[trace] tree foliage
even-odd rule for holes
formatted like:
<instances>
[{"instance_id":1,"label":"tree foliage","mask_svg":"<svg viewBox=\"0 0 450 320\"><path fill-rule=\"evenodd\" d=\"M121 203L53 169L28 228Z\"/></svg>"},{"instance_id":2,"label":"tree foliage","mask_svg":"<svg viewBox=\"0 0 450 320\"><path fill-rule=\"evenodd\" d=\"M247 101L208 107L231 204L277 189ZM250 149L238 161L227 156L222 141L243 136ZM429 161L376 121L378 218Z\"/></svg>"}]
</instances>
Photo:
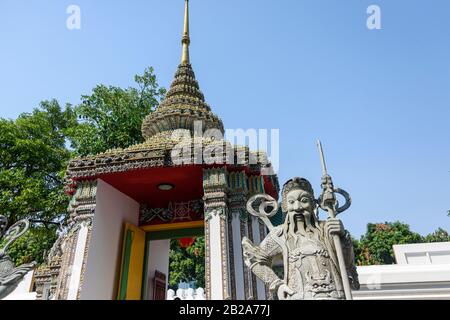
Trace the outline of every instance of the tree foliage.
<instances>
[{"instance_id":1,"label":"tree foliage","mask_svg":"<svg viewBox=\"0 0 450 320\"><path fill-rule=\"evenodd\" d=\"M82 96L81 104L74 107L68 103L63 109L56 100L44 101L30 113L21 114L16 120L0 119L0 214L7 216L10 226L19 220L27 217L34 225L28 234L14 243L9 250L11 258L18 264L31 261L42 262L44 253L50 249L56 237L57 224L65 220L69 198L63 192L63 180L68 160L75 155L82 155L94 154L118 147L126 147L142 140L140 129L143 118L152 111L166 91L158 86L152 67L145 70L144 74L135 76L136 86L125 89L100 85L95 87L91 95Z\"/></svg>"},{"instance_id":2,"label":"tree foliage","mask_svg":"<svg viewBox=\"0 0 450 320\"><path fill-rule=\"evenodd\" d=\"M395 258L393 250L393 245L432 242L437 242L450 241L449 234L444 230L440 228L433 233L423 237L419 234L410 230L409 225L396 221L398 222L372 223L368 223L366 233L362 236L360 240L354 240L355 258L358 265L370 265L391 264L395 264Z\"/></svg>"},{"instance_id":3,"label":"tree foliage","mask_svg":"<svg viewBox=\"0 0 450 320\"><path fill-rule=\"evenodd\" d=\"M441 228L439 228L439 229L432 233L428 235L423 238L423 242L427 243L444 242L448 242L450 241L450 237L449 233L445 230Z\"/></svg>"},{"instance_id":4,"label":"tree foliage","mask_svg":"<svg viewBox=\"0 0 450 320\"><path fill-rule=\"evenodd\" d=\"M69 106L63 110L56 100L51 101L44 101L31 113L24 113L15 120L0 119L0 213L8 217L8 227L20 220L26 218L34 222L34 227L28 234L14 243L9 250L11 258L18 264L33 261L42 261L44 252L50 248L56 236L56 228L52 223L58 223L65 218L68 198L62 190L64 171L71 152L66 147L65 131L73 122L73 113Z\"/></svg>"},{"instance_id":5,"label":"tree foliage","mask_svg":"<svg viewBox=\"0 0 450 320\"><path fill-rule=\"evenodd\" d=\"M176 239L171 240L169 272L169 288L176 290L180 282L187 282L196 281L196 286L204 288L205 282L205 241L204 237L197 237L195 242L191 247L185 248L180 247L178 240Z\"/></svg>"},{"instance_id":6,"label":"tree foliage","mask_svg":"<svg viewBox=\"0 0 450 320\"><path fill-rule=\"evenodd\" d=\"M99 85L95 87L90 95L83 95L81 104L75 107L74 111L79 121L76 126L70 128L70 137L75 153L80 156L94 155L115 148L124 148L142 142L141 125L144 118L154 110L165 93L165 89L159 86L152 68L147 68L142 76L136 74L135 81L138 87L131 87L124 89L119 87L111 86Z\"/></svg>"},{"instance_id":7,"label":"tree foliage","mask_svg":"<svg viewBox=\"0 0 450 320\"><path fill-rule=\"evenodd\" d=\"M30 114L26 113L19 116L15 121L0 119L0 212L8 217L10 226L22 218L50 221L57 220L65 214L67 199L62 191L64 171L71 154L66 147L65 133L73 118L73 114L69 106L63 111L56 100L42 102L39 107Z\"/></svg>"},{"instance_id":8,"label":"tree foliage","mask_svg":"<svg viewBox=\"0 0 450 320\"><path fill-rule=\"evenodd\" d=\"M15 241L8 251L9 255L16 265L20 265L26 263L30 263L35 260L38 264L43 263L45 258L44 254L48 252L57 238L57 229L55 225L50 227L32 227L26 234Z\"/></svg>"}]
</instances>

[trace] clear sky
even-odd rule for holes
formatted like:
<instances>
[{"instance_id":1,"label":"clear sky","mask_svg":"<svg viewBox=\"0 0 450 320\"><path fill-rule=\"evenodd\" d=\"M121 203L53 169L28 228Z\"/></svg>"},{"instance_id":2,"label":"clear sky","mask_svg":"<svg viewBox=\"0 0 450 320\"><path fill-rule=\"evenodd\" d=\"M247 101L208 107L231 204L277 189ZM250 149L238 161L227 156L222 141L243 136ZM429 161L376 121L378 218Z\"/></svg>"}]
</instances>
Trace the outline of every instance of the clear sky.
<instances>
[{"instance_id":1,"label":"clear sky","mask_svg":"<svg viewBox=\"0 0 450 320\"><path fill-rule=\"evenodd\" d=\"M341 217L348 228L356 237L365 232L366 223L400 220L409 223L413 230L426 235L441 226L450 230L450 218L445 215L450 206L450 3L446 0L226 0L191 0L191 60L206 99L228 128L280 128L280 184L295 175L310 178L318 194L321 172L315 141L319 137L324 144L329 170L336 184L351 193L354 205ZM133 76L149 66L154 67L161 85L168 87L180 60L183 0L0 0L0 117L13 118L36 107L41 100L55 98L62 102L75 104L97 84L128 86L133 84ZM380 5L382 30L369 30L366 25L368 5ZM68 30L66 9L73 3L81 8L81 30Z\"/></svg>"}]
</instances>

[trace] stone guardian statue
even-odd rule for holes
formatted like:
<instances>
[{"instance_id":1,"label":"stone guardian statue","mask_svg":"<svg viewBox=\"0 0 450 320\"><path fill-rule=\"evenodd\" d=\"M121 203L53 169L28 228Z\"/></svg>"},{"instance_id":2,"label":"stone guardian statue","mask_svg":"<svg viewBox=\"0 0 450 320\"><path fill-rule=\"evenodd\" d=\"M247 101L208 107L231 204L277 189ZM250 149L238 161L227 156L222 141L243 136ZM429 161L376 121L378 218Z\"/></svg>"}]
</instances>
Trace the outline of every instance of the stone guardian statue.
<instances>
[{"instance_id":1,"label":"stone guardian statue","mask_svg":"<svg viewBox=\"0 0 450 320\"><path fill-rule=\"evenodd\" d=\"M319 199L315 199L313 189L309 181L303 178L294 178L285 183L282 190L282 210L286 215L284 223L274 228L269 219L278 211L278 204L270 195L255 195L247 202L247 209L251 214L259 217L269 229L269 233L259 246L255 246L249 239L244 238L242 242L245 262L252 272L268 286L271 293L276 295L281 300L337 300L352 299L350 289L359 290L359 282L354 260L352 240L349 232L345 230L341 221L335 216L350 206L350 197L345 191L333 187L331 179L326 172L323 159L324 176L322 180L323 191ZM284 279L279 278L272 269L272 263L275 257L283 257ZM339 193L346 198L346 203L339 208L334 193ZM323 221L319 220L318 213L319 207L329 213L329 218ZM259 205L259 209L254 208ZM321 150L321 159L323 155Z\"/></svg>"},{"instance_id":2,"label":"stone guardian statue","mask_svg":"<svg viewBox=\"0 0 450 320\"><path fill-rule=\"evenodd\" d=\"M0 244L4 244L0 249L0 300L9 295L17 286L26 274L35 268L36 263L34 262L16 267L14 263L8 255L7 251L10 245L29 230L29 222L26 220L22 220L16 223L7 230L8 221L5 216L0 215Z\"/></svg>"}]
</instances>

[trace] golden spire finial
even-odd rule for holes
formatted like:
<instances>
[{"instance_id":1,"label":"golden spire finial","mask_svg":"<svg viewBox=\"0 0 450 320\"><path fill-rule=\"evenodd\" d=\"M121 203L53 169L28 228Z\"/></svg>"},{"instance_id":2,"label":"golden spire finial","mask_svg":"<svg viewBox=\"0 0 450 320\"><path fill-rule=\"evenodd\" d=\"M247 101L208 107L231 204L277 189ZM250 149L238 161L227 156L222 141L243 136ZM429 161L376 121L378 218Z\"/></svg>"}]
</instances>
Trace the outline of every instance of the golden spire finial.
<instances>
[{"instance_id":1,"label":"golden spire finial","mask_svg":"<svg viewBox=\"0 0 450 320\"><path fill-rule=\"evenodd\" d=\"M190 41L189 30L189 0L185 0L185 8L184 27L184 31L182 39L182 46L183 44L182 55L181 64L188 64L190 63L189 50Z\"/></svg>"}]
</instances>

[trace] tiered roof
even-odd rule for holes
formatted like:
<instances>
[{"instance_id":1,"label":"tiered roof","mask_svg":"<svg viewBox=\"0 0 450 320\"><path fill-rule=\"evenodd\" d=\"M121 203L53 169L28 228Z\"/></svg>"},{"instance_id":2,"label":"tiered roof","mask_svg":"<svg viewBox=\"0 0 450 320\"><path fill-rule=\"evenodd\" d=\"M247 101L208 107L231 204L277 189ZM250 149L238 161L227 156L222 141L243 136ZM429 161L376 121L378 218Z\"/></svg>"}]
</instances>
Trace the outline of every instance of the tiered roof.
<instances>
[{"instance_id":1,"label":"tiered roof","mask_svg":"<svg viewBox=\"0 0 450 320\"><path fill-rule=\"evenodd\" d=\"M190 39L189 30L189 11L188 0L185 0L185 7L184 31L182 39L182 54L181 63L178 67L175 77L166 96L154 113L147 116L143 123L142 128L143 137L148 141L157 134L166 131L171 131L181 129L186 129L194 132L194 121L202 121L202 130L213 129L219 129L223 134L223 123L216 115L211 112L211 109L207 103L196 79L195 74L190 63L189 52Z\"/></svg>"},{"instance_id":2,"label":"tiered roof","mask_svg":"<svg viewBox=\"0 0 450 320\"><path fill-rule=\"evenodd\" d=\"M124 149L113 149L97 155L73 159L69 164L66 176L68 181L68 193L74 192L73 188L75 181L94 177L103 174L156 167L169 166L175 166L171 159L171 150L181 142L188 144L199 143L198 137L193 137L195 121L201 122L203 132L209 129L218 129L223 135L224 127L220 118L212 112L201 91L190 62L189 53L190 38L189 33L189 11L188 0L185 0L185 7L184 32L182 39L182 57L169 91L156 110L145 118L142 125L142 134L145 140L144 142ZM204 148L212 145L222 145L224 163L229 163L231 149L231 157L235 158L237 152L240 159L245 158L245 163L240 162L238 166L247 166L257 171L267 165L265 156L260 152L252 152L246 147L231 146L229 142L222 140L207 139L199 138ZM250 166L250 159L258 159L264 160ZM181 130L184 134L179 134ZM187 134L190 138L186 139Z\"/></svg>"}]
</instances>

